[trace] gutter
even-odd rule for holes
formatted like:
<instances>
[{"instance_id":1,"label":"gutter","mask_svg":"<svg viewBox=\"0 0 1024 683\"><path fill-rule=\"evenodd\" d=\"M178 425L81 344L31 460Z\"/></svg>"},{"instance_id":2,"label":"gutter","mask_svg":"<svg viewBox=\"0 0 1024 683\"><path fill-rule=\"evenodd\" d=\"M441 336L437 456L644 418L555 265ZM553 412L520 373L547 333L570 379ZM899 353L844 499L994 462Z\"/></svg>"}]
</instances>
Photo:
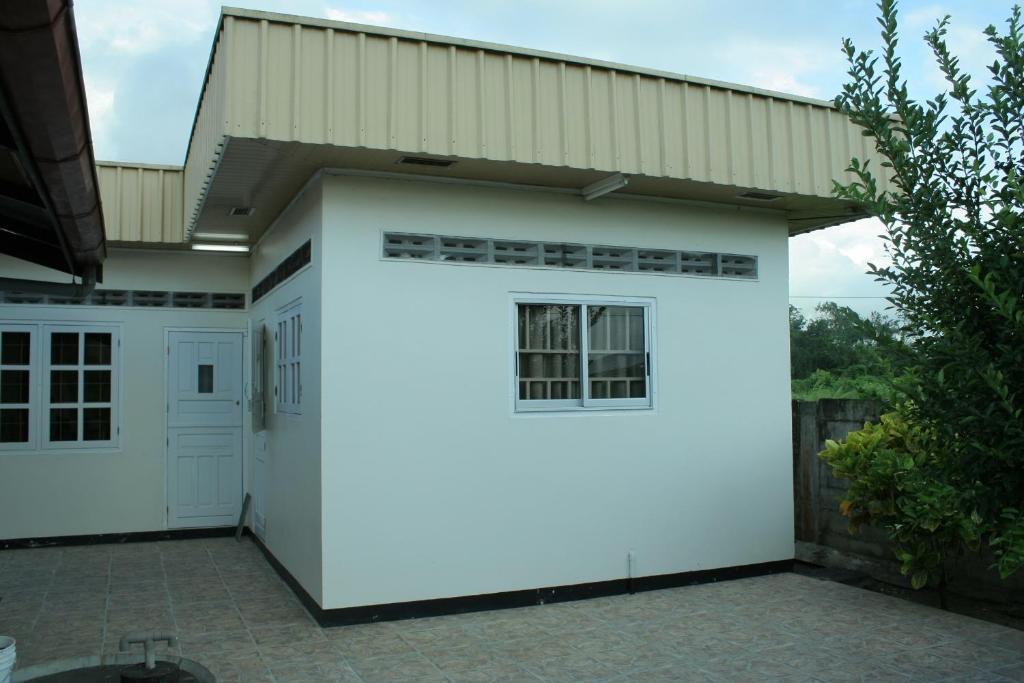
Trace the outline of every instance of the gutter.
<instances>
[{"instance_id":1,"label":"gutter","mask_svg":"<svg viewBox=\"0 0 1024 683\"><path fill-rule=\"evenodd\" d=\"M1 74L0 106L16 139L17 153L26 173L48 212L70 272L86 281L97 274L106 254L105 236L78 45L71 0L54 3L13 3L0 14ZM26 72L23 65L30 58L35 58L31 72Z\"/></svg>"}]
</instances>

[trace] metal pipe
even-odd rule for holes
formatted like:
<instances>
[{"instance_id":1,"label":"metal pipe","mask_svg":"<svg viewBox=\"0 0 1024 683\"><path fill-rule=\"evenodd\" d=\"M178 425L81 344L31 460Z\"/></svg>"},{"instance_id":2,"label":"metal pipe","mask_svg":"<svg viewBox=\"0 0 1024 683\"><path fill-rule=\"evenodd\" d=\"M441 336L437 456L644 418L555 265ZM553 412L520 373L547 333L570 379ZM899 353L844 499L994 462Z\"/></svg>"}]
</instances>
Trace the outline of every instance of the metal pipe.
<instances>
[{"instance_id":1,"label":"metal pipe","mask_svg":"<svg viewBox=\"0 0 1024 683\"><path fill-rule=\"evenodd\" d=\"M81 277L81 282L61 283L56 282L0 277L0 291L7 291L42 294L83 299L93 292L96 285L96 272L94 267L86 266Z\"/></svg>"}]
</instances>

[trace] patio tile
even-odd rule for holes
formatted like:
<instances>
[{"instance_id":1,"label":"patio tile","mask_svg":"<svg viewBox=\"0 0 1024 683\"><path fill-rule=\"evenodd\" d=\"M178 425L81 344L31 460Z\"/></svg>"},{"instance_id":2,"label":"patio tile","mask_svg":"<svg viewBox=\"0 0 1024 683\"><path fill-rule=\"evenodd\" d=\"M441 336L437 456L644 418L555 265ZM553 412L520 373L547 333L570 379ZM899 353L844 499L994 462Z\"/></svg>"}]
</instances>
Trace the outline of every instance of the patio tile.
<instances>
[{"instance_id":1,"label":"patio tile","mask_svg":"<svg viewBox=\"0 0 1024 683\"><path fill-rule=\"evenodd\" d=\"M998 667L993 669L992 673L1002 676L1016 682L1024 682L1024 664L1016 664L1004 667Z\"/></svg>"},{"instance_id":2,"label":"patio tile","mask_svg":"<svg viewBox=\"0 0 1024 683\"><path fill-rule=\"evenodd\" d=\"M53 658L117 652L119 636L130 631L160 629L179 634L177 651L206 665L221 681L271 683L318 681L373 683L377 681L520 682L595 680L653 683L661 681L899 681L1024 682L1024 632L960 616L851 587L788 574L581 601L452 616L321 629L252 543L222 539L0 551L0 630L18 638L19 668Z\"/></svg>"},{"instance_id":3,"label":"patio tile","mask_svg":"<svg viewBox=\"0 0 1024 683\"><path fill-rule=\"evenodd\" d=\"M543 680L555 683L574 681L609 681L618 676L619 672L581 653L574 653L569 655L521 661L522 666Z\"/></svg>"},{"instance_id":4,"label":"patio tile","mask_svg":"<svg viewBox=\"0 0 1024 683\"><path fill-rule=\"evenodd\" d=\"M347 660L353 669L365 683L393 683L422 681L426 683L445 681L445 677L437 667L425 657L417 653L371 658L354 658Z\"/></svg>"}]
</instances>

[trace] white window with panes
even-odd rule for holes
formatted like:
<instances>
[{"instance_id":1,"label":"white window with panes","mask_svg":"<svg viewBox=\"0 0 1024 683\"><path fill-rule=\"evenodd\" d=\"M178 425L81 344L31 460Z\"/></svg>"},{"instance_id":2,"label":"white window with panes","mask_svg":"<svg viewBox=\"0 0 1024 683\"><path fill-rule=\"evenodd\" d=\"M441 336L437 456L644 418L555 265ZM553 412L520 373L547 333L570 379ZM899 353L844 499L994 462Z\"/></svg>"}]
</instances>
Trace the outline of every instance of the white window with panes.
<instances>
[{"instance_id":1,"label":"white window with panes","mask_svg":"<svg viewBox=\"0 0 1024 683\"><path fill-rule=\"evenodd\" d=\"M274 335L276 344L275 401L276 411L280 413L301 414L302 398L302 309L301 302L295 302L278 311Z\"/></svg>"},{"instance_id":2,"label":"white window with panes","mask_svg":"<svg viewBox=\"0 0 1024 683\"><path fill-rule=\"evenodd\" d=\"M68 324L38 325L0 325L0 449L16 449L103 448L116 446L118 442L118 395L119 331L116 327Z\"/></svg>"},{"instance_id":3,"label":"white window with panes","mask_svg":"<svg viewBox=\"0 0 1024 683\"><path fill-rule=\"evenodd\" d=\"M514 344L515 353L514 372L515 407L517 411L561 411L605 409L643 409L653 407L652 354L654 300L619 297L585 297L562 295L524 295L513 297L515 325Z\"/></svg>"}]
</instances>

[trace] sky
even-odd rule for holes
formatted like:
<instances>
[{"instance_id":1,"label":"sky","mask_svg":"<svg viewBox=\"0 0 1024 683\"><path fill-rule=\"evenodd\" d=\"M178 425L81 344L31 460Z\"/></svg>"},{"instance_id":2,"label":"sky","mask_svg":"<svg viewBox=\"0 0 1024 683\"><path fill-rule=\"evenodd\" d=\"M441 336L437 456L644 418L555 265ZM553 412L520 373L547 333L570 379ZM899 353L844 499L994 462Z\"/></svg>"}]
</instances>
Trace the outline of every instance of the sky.
<instances>
[{"instance_id":1,"label":"sky","mask_svg":"<svg viewBox=\"0 0 1024 683\"><path fill-rule=\"evenodd\" d=\"M407 29L576 55L749 85L830 100L840 91L847 72L840 41L849 36L860 49L879 47L876 4L869 0L636 0L626 3L608 0L357 0L231 1L237 6ZM221 4L206 0L79 0L74 4L96 159L182 165ZM790 302L811 314L817 301L831 298L864 314L885 308L885 288L865 272L868 263L885 262L881 222L868 219L790 239ZM900 3L902 60L912 96L921 99L934 96L942 87L942 77L921 37L943 15L953 16L947 42L966 70L982 79L995 55L981 31L989 24L1003 25L1013 3L1009 0L906 0Z\"/></svg>"}]
</instances>

